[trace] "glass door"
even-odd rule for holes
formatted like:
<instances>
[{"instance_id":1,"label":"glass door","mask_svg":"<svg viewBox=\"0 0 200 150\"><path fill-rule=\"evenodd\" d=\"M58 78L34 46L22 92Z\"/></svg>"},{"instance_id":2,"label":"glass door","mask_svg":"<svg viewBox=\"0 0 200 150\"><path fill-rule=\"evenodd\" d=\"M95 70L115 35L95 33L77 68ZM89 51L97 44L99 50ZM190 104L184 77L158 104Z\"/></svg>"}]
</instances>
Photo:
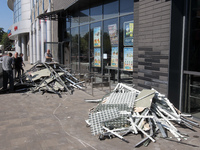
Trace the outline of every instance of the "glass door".
<instances>
[{"instance_id":1,"label":"glass door","mask_svg":"<svg viewBox=\"0 0 200 150\"><path fill-rule=\"evenodd\" d=\"M185 82L185 96L184 111L189 113L198 118L200 118L200 0L195 0L197 1L190 0L188 5L189 9L188 18L188 40L189 44L185 54L185 68L184 72Z\"/></svg>"}]
</instances>

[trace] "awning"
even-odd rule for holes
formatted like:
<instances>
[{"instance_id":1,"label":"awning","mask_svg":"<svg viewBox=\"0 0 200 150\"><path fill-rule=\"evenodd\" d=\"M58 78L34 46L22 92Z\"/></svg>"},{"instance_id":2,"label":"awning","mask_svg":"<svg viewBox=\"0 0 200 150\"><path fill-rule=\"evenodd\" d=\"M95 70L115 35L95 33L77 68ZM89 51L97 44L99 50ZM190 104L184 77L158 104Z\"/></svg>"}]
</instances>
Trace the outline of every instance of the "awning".
<instances>
[{"instance_id":1,"label":"awning","mask_svg":"<svg viewBox=\"0 0 200 150\"><path fill-rule=\"evenodd\" d=\"M61 9L59 10L48 12L44 12L44 13L39 15L37 18L45 20L55 20L55 21L59 19L57 18L62 18L57 16L62 16L62 13L66 12L63 10L65 9Z\"/></svg>"}]
</instances>

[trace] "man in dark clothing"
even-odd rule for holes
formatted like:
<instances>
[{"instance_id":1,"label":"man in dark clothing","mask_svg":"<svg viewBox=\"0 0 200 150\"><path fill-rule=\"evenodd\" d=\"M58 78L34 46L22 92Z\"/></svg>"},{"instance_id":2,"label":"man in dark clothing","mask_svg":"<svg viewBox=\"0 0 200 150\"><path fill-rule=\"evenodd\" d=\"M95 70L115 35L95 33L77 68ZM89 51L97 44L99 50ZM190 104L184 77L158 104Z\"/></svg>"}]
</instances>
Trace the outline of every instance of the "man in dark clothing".
<instances>
[{"instance_id":1,"label":"man in dark clothing","mask_svg":"<svg viewBox=\"0 0 200 150\"><path fill-rule=\"evenodd\" d=\"M20 69L21 74L25 73L24 72L23 65L25 66L25 64L23 60L23 53L20 53L21 62Z\"/></svg>"},{"instance_id":2,"label":"man in dark clothing","mask_svg":"<svg viewBox=\"0 0 200 150\"><path fill-rule=\"evenodd\" d=\"M8 80L9 78L9 82L10 88L9 86L9 91L12 92L14 91L14 85L13 76L12 65L14 64L12 56L12 53L8 53L8 55L4 56L1 58L2 62L3 74L3 89L1 90L5 91L3 90L7 90Z\"/></svg>"},{"instance_id":3,"label":"man in dark clothing","mask_svg":"<svg viewBox=\"0 0 200 150\"><path fill-rule=\"evenodd\" d=\"M20 78L21 74L21 70L22 58L20 57L18 57L18 52L16 52L14 58L14 63L15 75L15 79L18 78Z\"/></svg>"}]
</instances>

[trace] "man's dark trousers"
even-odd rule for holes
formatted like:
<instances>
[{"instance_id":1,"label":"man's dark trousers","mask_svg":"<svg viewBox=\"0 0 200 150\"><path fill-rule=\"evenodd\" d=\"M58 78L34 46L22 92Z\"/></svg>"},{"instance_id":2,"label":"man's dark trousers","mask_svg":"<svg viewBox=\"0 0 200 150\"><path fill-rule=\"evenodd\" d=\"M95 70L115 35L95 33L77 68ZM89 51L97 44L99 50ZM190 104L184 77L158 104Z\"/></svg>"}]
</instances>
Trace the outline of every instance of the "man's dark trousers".
<instances>
[{"instance_id":1,"label":"man's dark trousers","mask_svg":"<svg viewBox=\"0 0 200 150\"><path fill-rule=\"evenodd\" d=\"M6 90L7 88L8 80L9 78L9 83L10 87L9 90L10 92L14 91L14 86L13 75L13 71L11 70L3 70L3 89Z\"/></svg>"}]
</instances>

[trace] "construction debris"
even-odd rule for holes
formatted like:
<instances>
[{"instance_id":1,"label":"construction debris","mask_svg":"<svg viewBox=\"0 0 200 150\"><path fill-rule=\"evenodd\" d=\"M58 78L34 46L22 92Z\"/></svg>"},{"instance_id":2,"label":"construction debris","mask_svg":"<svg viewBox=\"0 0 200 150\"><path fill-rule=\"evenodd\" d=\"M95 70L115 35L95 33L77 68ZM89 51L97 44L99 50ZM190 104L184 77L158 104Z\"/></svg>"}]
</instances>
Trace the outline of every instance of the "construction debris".
<instances>
[{"instance_id":1,"label":"construction debris","mask_svg":"<svg viewBox=\"0 0 200 150\"><path fill-rule=\"evenodd\" d=\"M155 136L160 134L162 138L168 138L168 131L179 141L183 139L187 140L187 135L183 134L176 128L174 124L176 123L180 125L183 125L193 130L193 126L199 127L198 123L189 118L192 116L182 114L179 110L175 108L171 102L163 95L157 91L153 89L149 90L145 90L139 91L133 88L121 83L119 83L113 91L113 92L105 96L101 100L85 100L88 102L98 102L100 103L89 111L89 119L85 121L91 128L92 135L99 135L99 139L103 140L107 138L117 137L122 140L128 143L124 136L130 133L136 134L141 133L146 137L134 146L138 147L142 145L147 146L151 141L155 143Z\"/></svg>"},{"instance_id":2,"label":"construction debris","mask_svg":"<svg viewBox=\"0 0 200 150\"><path fill-rule=\"evenodd\" d=\"M42 92L42 93L46 92L50 92L58 94L60 96L61 93L59 92L70 92L70 94L73 94L74 90L74 88L83 89L83 82L79 82L79 80L72 75L68 69L56 62L48 63L37 62L34 66L25 72L15 86L15 87L16 91L25 90L30 91L33 93L38 92ZM25 88L21 89L16 87L23 87L26 86Z\"/></svg>"}]
</instances>

